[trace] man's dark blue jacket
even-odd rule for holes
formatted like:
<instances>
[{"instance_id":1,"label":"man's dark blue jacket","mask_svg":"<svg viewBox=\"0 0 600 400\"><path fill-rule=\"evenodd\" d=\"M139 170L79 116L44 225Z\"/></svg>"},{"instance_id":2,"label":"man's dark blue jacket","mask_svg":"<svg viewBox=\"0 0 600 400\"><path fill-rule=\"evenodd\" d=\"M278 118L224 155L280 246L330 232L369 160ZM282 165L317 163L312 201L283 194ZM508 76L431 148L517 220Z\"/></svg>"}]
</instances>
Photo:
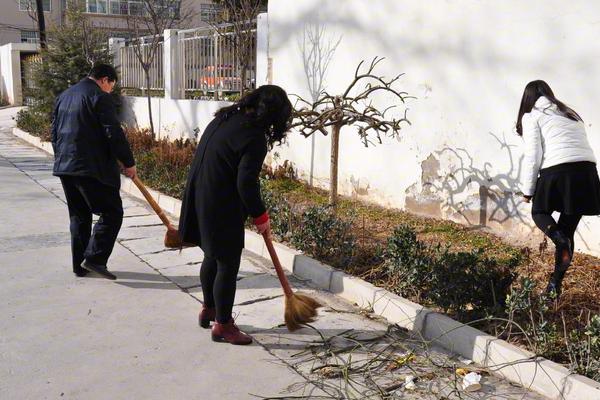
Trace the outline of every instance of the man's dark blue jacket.
<instances>
[{"instance_id":1,"label":"man's dark blue jacket","mask_svg":"<svg viewBox=\"0 0 600 400\"><path fill-rule=\"evenodd\" d=\"M111 95L102 91L94 81L89 78L85 78L78 83L65 90L57 99L53 116L52 131L52 143L55 155L53 174L57 176L82 176L95 178L106 185L120 188L120 170L117 160L121 162L125 168L133 166L135 162L128 142L117 118L117 112Z\"/></svg>"}]
</instances>

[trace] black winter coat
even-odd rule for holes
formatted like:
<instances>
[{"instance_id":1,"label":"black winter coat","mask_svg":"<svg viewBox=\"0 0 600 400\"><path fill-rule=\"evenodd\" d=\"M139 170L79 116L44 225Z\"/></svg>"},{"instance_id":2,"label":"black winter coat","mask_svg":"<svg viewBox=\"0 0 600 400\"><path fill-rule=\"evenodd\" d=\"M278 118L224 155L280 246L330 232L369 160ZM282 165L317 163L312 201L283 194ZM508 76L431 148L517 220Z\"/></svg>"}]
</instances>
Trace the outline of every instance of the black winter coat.
<instances>
[{"instance_id":1,"label":"black winter coat","mask_svg":"<svg viewBox=\"0 0 600 400\"><path fill-rule=\"evenodd\" d=\"M52 143L55 155L53 174L57 176L63 175L92 177L107 185L120 188L120 170L117 160L121 161L125 168L135 165L131 150L117 117L116 109L111 95L102 91L94 81L89 78L85 78L78 83L72 86L59 95L56 101L53 118L52 129Z\"/></svg>"},{"instance_id":2,"label":"black winter coat","mask_svg":"<svg viewBox=\"0 0 600 400\"><path fill-rule=\"evenodd\" d=\"M268 149L264 130L251 125L250 119L244 114L235 114L226 120L216 117L207 127L200 140L189 172L182 204L179 228L183 241L199 245L206 254L215 257L226 257L240 252L244 245L244 225L248 215L255 218L265 213L265 208L260 195L259 175Z\"/></svg>"}]
</instances>

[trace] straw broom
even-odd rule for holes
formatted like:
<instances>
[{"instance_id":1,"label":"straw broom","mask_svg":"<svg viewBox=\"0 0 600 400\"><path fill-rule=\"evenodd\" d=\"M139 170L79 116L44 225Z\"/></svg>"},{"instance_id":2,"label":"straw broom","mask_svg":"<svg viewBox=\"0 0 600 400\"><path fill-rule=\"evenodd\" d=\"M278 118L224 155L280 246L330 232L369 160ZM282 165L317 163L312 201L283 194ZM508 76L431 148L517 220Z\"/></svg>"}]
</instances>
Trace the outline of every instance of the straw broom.
<instances>
[{"instance_id":1,"label":"straw broom","mask_svg":"<svg viewBox=\"0 0 600 400\"><path fill-rule=\"evenodd\" d=\"M150 205L166 227L167 231L165 235L164 242L165 247L170 248L178 248L185 247L179 234L178 230L172 226L169 220L164 212L148 191L145 186L140 179L136 176L132 180L138 188L145 198Z\"/></svg>"},{"instance_id":2,"label":"straw broom","mask_svg":"<svg viewBox=\"0 0 600 400\"><path fill-rule=\"evenodd\" d=\"M280 262L269 234L265 232L263 237L281 284L285 295L285 310L284 317L286 325L289 331L294 331L302 327L301 325L314 321L317 316L317 309L322 306L318 301L306 295L298 293L294 293L291 288L288 280L284 273Z\"/></svg>"}]
</instances>

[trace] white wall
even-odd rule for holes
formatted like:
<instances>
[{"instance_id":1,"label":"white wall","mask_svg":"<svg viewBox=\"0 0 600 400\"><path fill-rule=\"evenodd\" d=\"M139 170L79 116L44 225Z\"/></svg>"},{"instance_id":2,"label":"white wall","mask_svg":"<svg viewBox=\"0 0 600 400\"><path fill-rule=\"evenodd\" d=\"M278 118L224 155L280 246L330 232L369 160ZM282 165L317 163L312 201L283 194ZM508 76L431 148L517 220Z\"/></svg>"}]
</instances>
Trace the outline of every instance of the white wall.
<instances>
[{"instance_id":1,"label":"white wall","mask_svg":"<svg viewBox=\"0 0 600 400\"><path fill-rule=\"evenodd\" d=\"M38 44L24 43L11 43L0 46L0 96L11 105L21 105L23 101L21 73L21 63L20 61L22 52L31 53L37 52L39 48Z\"/></svg>"},{"instance_id":2,"label":"white wall","mask_svg":"<svg viewBox=\"0 0 600 400\"><path fill-rule=\"evenodd\" d=\"M194 129L199 128L200 135L212 119L215 112L222 107L232 103L221 101L191 100L182 100L158 98L151 98L154 125L159 137L168 137L172 139L193 137ZM146 97L137 97L125 96L125 105L122 116L124 123L131 126L144 127L149 127L148 106Z\"/></svg>"},{"instance_id":3,"label":"white wall","mask_svg":"<svg viewBox=\"0 0 600 400\"><path fill-rule=\"evenodd\" d=\"M365 149L351 127L342 132L340 171L340 187L343 193L383 204L475 225L487 226L505 235L539 239L529 218L530 206L521 204L516 192L520 173L521 139L513 132L521 94L526 83L534 79L545 79L553 88L556 95L580 113L588 125L588 135L596 153L600 158L600 115L596 110L600 100L600 45L599 2L580 0L566 2L559 0L505 1L435 0L424 1L404 0L305 0L298 2L271 0L269 4L269 57L272 61L273 83L309 98L321 79L307 76L306 61L310 61L311 41L320 50L323 67L329 51L332 56L322 83L329 93L340 93L353 78L354 69L360 60L381 56L386 57L379 70L388 77L405 72L398 86L418 98L408 101L408 117L413 125L404 129L400 140L384 140L384 144ZM316 183L327 185L329 146L328 138L319 135L313 141L292 134L288 145L277 150L281 160L290 159L309 180L312 167ZM600 217L585 217L579 231L578 248L600 256Z\"/></svg>"}]
</instances>

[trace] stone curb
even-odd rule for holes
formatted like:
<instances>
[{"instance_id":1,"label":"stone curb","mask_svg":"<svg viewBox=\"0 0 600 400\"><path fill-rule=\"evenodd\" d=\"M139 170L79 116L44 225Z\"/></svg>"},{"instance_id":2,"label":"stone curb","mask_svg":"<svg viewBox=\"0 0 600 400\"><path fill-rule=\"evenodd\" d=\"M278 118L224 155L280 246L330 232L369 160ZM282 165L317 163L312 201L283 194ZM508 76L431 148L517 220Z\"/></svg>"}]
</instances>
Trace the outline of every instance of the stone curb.
<instances>
[{"instance_id":1,"label":"stone curb","mask_svg":"<svg viewBox=\"0 0 600 400\"><path fill-rule=\"evenodd\" d=\"M21 139L50 154L53 155L54 153L52 146L50 142L42 142L41 139L26 132L18 128L14 127L13 130L13 135L18 137Z\"/></svg>"},{"instance_id":2,"label":"stone curb","mask_svg":"<svg viewBox=\"0 0 600 400\"><path fill-rule=\"evenodd\" d=\"M535 355L477 329L456 321L442 314L434 312L420 305L315 260L279 242L275 246L282 265L285 269L301 278L310 280L316 287L326 290L373 312L427 340L432 341L451 351L490 369L512 382L517 383L552 399L577 400L600 399L600 383L580 375L570 373L565 367ZM245 238L245 249L266 258L268 255L262 237L254 232L246 229ZM156 191L149 190L164 210L179 218L181 201ZM38 138L14 127L14 134L22 139L47 152L53 154L50 144L41 142ZM135 197L144 199L130 179L121 176L121 190Z\"/></svg>"}]
</instances>

